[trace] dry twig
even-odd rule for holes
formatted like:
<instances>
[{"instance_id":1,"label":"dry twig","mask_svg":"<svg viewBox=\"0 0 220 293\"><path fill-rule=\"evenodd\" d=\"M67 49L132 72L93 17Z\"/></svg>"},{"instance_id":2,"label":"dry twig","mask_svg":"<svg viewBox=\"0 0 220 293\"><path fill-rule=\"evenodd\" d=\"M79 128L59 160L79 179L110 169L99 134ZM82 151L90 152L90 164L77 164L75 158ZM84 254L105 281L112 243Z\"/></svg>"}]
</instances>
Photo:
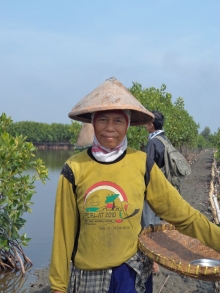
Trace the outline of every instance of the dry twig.
<instances>
[{"instance_id":1,"label":"dry twig","mask_svg":"<svg viewBox=\"0 0 220 293\"><path fill-rule=\"evenodd\" d=\"M170 275L169 273L163 284L158 293L160 293L162 290L168 279Z\"/></svg>"}]
</instances>

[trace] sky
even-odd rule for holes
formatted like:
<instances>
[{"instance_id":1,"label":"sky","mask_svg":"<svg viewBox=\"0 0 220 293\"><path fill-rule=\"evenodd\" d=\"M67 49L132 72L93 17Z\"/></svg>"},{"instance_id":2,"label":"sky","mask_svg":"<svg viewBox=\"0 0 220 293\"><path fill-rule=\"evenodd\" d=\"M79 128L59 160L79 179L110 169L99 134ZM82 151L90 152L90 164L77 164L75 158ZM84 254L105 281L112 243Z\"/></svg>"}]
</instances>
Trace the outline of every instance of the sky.
<instances>
[{"instance_id":1,"label":"sky","mask_svg":"<svg viewBox=\"0 0 220 293\"><path fill-rule=\"evenodd\" d=\"M31 121L49 123L71 123L68 114L77 102L109 78L114 76L129 89L137 81L144 88L156 87L160 89L162 84L166 84L166 91L171 94L173 103L179 97L184 99L185 109L200 126L199 132L208 126L212 133L216 133L220 125L220 0L120 0L116 1L96 0L65 1L51 0L0 0L0 113L6 113L14 122L23 121Z\"/></svg>"}]
</instances>

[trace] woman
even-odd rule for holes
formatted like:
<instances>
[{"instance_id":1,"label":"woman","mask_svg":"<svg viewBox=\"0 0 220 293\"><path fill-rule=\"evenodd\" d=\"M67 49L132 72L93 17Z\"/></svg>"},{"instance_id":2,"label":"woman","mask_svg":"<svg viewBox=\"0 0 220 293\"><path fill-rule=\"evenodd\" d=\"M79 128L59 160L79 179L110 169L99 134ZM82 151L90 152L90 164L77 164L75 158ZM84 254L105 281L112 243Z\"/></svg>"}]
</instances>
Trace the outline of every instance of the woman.
<instances>
[{"instance_id":1,"label":"woman","mask_svg":"<svg viewBox=\"0 0 220 293\"><path fill-rule=\"evenodd\" d=\"M85 122L92 122L95 133L93 147L69 158L62 169L58 185L55 212L54 235L50 272L51 291L57 293L66 292L69 279L70 259L72 259L72 269L70 283L71 292L93 293L98 292L121 293L152 292L152 262L137 249L138 237L141 230L141 221L144 199L146 199L156 214L175 226L181 232L196 238L216 250L220 252L219 240L220 232L219 228L210 222L201 214L182 199L178 192L166 179L155 163L143 152L132 149L127 146L126 132L130 125L136 125L145 124L153 119L153 115L149 112L115 79L109 79L79 102L70 113L68 117Z\"/></svg>"}]
</instances>

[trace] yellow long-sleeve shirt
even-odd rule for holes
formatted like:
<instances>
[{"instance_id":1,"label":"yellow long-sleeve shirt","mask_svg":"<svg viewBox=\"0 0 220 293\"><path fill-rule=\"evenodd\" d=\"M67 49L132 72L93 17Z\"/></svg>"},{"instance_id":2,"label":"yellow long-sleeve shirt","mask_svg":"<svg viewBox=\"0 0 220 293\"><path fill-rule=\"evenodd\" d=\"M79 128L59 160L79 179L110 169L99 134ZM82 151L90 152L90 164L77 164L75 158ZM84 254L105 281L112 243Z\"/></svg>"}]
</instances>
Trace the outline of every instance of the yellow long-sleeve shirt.
<instances>
[{"instance_id":1,"label":"yellow long-sleeve shirt","mask_svg":"<svg viewBox=\"0 0 220 293\"><path fill-rule=\"evenodd\" d=\"M96 161L85 151L71 157L64 166L59 179L57 190L55 210L54 236L50 272L51 290L59 290L65 293L69 278L69 265L75 243L77 250L73 263L80 269L87 270L107 269L122 264L137 252L138 236L141 230L141 216L145 197L156 214L175 226L182 233L197 238L206 245L220 252L220 229L199 212L184 201L177 191L165 178L161 171L152 160L147 158L146 153L127 148L126 153L113 163L104 164Z\"/></svg>"}]
</instances>

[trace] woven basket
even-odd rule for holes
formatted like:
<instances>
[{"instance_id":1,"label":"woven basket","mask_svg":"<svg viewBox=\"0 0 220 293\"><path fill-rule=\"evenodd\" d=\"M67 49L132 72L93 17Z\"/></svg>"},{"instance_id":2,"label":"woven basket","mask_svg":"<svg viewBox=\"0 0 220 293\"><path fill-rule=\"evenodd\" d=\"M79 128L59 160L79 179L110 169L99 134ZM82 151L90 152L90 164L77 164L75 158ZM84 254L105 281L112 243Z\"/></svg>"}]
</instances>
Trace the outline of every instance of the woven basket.
<instances>
[{"instance_id":1,"label":"woven basket","mask_svg":"<svg viewBox=\"0 0 220 293\"><path fill-rule=\"evenodd\" d=\"M141 233L139 237L139 249L143 251L145 255L152 259L163 267L182 275L193 278L208 281L220 281L220 266L210 266L192 265L191 262L197 259L207 259L220 260L220 254L208 247L204 245L198 240L182 234L177 231L173 225L167 224L161 224L146 228Z\"/></svg>"}]
</instances>

